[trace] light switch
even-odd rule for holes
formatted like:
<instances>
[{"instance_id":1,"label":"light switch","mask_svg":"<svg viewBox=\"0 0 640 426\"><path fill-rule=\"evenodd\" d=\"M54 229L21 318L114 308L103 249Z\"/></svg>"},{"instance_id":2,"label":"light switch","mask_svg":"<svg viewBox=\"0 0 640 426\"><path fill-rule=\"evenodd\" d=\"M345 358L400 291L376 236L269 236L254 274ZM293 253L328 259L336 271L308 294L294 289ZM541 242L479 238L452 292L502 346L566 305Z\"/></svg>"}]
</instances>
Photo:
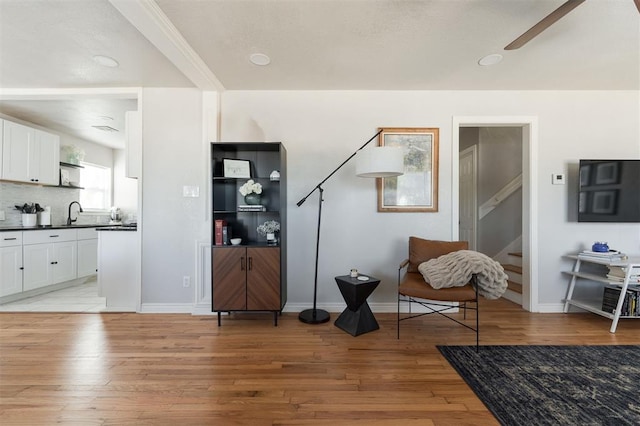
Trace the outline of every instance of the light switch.
<instances>
[{"instance_id":1,"label":"light switch","mask_svg":"<svg viewBox=\"0 0 640 426\"><path fill-rule=\"evenodd\" d=\"M195 198L199 197L199 186L183 186L183 197L190 197Z\"/></svg>"},{"instance_id":2,"label":"light switch","mask_svg":"<svg viewBox=\"0 0 640 426\"><path fill-rule=\"evenodd\" d=\"M0 220L2 221L6 220L5 213L5 211L4 210L0 210Z\"/></svg>"},{"instance_id":3,"label":"light switch","mask_svg":"<svg viewBox=\"0 0 640 426\"><path fill-rule=\"evenodd\" d=\"M557 185L564 185L565 183L565 175L563 174L554 174L556 173L552 174L552 184Z\"/></svg>"}]
</instances>

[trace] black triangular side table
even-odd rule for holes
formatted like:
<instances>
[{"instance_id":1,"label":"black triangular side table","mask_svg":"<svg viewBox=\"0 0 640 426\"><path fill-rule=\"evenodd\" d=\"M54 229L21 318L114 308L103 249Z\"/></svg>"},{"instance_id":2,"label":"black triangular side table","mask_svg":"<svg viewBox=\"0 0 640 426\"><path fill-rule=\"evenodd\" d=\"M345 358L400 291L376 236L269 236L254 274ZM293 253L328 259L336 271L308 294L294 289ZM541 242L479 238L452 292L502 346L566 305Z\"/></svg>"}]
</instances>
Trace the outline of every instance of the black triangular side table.
<instances>
[{"instance_id":1,"label":"black triangular side table","mask_svg":"<svg viewBox=\"0 0 640 426\"><path fill-rule=\"evenodd\" d=\"M351 335L355 336L379 329L379 326L366 300L379 284L381 280L368 276L369 280L360 280L356 277L347 275L335 277L335 278L342 295L348 307L341 313L334 323L335 325Z\"/></svg>"}]
</instances>

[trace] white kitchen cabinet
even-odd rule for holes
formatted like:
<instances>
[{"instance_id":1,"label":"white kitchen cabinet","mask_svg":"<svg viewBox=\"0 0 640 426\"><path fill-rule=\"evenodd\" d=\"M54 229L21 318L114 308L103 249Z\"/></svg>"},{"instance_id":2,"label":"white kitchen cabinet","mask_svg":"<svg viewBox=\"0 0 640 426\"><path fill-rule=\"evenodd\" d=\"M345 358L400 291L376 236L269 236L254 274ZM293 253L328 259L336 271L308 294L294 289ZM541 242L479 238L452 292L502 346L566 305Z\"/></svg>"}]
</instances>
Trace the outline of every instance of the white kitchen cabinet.
<instances>
[{"instance_id":1,"label":"white kitchen cabinet","mask_svg":"<svg viewBox=\"0 0 640 426\"><path fill-rule=\"evenodd\" d=\"M22 232L8 232L0 234L0 297L14 294L22 292L23 278L23 273L22 262L23 258L22 251Z\"/></svg>"},{"instance_id":2,"label":"white kitchen cabinet","mask_svg":"<svg viewBox=\"0 0 640 426\"><path fill-rule=\"evenodd\" d=\"M127 111L125 114L125 122L126 136L125 140L126 148L125 166L126 177L131 178L139 178L141 174L142 154L142 117L140 111Z\"/></svg>"},{"instance_id":3,"label":"white kitchen cabinet","mask_svg":"<svg viewBox=\"0 0 640 426\"><path fill-rule=\"evenodd\" d=\"M97 257L98 247L98 234L95 228L85 228L77 230L77 277L80 278L96 274L97 270L98 256Z\"/></svg>"},{"instance_id":4,"label":"white kitchen cabinet","mask_svg":"<svg viewBox=\"0 0 640 426\"><path fill-rule=\"evenodd\" d=\"M1 178L7 180L53 185L59 185L59 136L55 135L23 125L4 120L3 129L2 154L2 167Z\"/></svg>"},{"instance_id":5,"label":"white kitchen cabinet","mask_svg":"<svg viewBox=\"0 0 640 426\"><path fill-rule=\"evenodd\" d=\"M77 235L75 229L55 230L48 230L23 232L23 259L24 269L23 290L26 291L65 281L74 280L77 276Z\"/></svg>"}]
</instances>

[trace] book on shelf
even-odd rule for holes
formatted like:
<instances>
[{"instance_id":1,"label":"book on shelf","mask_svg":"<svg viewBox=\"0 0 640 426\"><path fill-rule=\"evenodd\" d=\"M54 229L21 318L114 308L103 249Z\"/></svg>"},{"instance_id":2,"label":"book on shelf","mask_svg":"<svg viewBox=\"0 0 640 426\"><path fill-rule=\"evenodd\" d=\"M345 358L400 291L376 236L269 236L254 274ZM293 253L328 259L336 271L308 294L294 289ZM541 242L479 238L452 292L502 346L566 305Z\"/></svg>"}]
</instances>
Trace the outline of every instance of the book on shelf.
<instances>
[{"instance_id":1,"label":"book on shelf","mask_svg":"<svg viewBox=\"0 0 640 426\"><path fill-rule=\"evenodd\" d=\"M266 207L262 205L239 205L238 207L238 211L245 212L252 212L256 211L258 212L262 212L266 211Z\"/></svg>"},{"instance_id":2,"label":"book on shelf","mask_svg":"<svg viewBox=\"0 0 640 426\"><path fill-rule=\"evenodd\" d=\"M623 300L623 303L621 311L621 316L640 316L640 286L630 286L627 290ZM615 313L618 303L620 297L621 289L617 287L604 287L603 293L602 310L609 313Z\"/></svg>"},{"instance_id":3,"label":"book on shelf","mask_svg":"<svg viewBox=\"0 0 640 426\"><path fill-rule=\"evenodd\" d=\"M618 251L612 250L608 252L596 252L589 250L584 250L578 254L578 258L591 260L595 259L609 261L618 261L623 260L627 257L624 254Z\"/></svg>"},{"instance_id":4,"label":"book on shelf","mask_svg":"<svg viewBox=\"0 0 640 426\"><path fill-rule=\"evenodd\" d=\"M231 226L229 225L224 225L222 228L222 245L230 245L231 233Z\"/></svg>"},{"instance_id":5,"label":"book on shelf","mask_svg":"<svg viewBox=\"0 0 640 426\"><path fill-rule=\"evenodd\" d=\"M607 279L611 281L615 281L621 283L623 283L625 278L607 274ZM629 279L629 283L632 284L640 284L640 276L636 275L632 275Z\"/></svg>"},{"instance_id":6,"label":"book on shelf","mask_svg":"<svg viewBox=\"0 0 640 426\"><path fill-rule=\"evenodd\" d=\"M223 229L226 225L226 221L224 220L215 220L214 225L214 244L217 245L223 245Z\"/></svg>"}]
</instances>

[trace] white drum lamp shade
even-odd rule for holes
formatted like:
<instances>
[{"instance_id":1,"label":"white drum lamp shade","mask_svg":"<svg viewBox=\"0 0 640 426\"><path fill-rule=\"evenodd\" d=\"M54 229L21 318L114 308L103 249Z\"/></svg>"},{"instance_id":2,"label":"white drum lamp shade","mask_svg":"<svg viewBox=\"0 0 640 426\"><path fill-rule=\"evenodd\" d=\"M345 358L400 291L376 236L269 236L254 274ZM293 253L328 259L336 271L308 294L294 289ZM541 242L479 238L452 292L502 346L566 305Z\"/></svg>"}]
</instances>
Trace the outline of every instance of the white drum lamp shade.
<instances>
[{"instance_id":1,"label":"white drum lamp shade","mask_svg":"<svg viewBox=\"0 0 640 426\"><path fill-rule=\"evenodd\" d=\"M356 160L356 175L360 177L373 178L385 178L398 176L404 174L404 158L402 148L396 147L386 147L376 147L368 149L362 149L358 152Z\"/></svg>"}]
</instances>

